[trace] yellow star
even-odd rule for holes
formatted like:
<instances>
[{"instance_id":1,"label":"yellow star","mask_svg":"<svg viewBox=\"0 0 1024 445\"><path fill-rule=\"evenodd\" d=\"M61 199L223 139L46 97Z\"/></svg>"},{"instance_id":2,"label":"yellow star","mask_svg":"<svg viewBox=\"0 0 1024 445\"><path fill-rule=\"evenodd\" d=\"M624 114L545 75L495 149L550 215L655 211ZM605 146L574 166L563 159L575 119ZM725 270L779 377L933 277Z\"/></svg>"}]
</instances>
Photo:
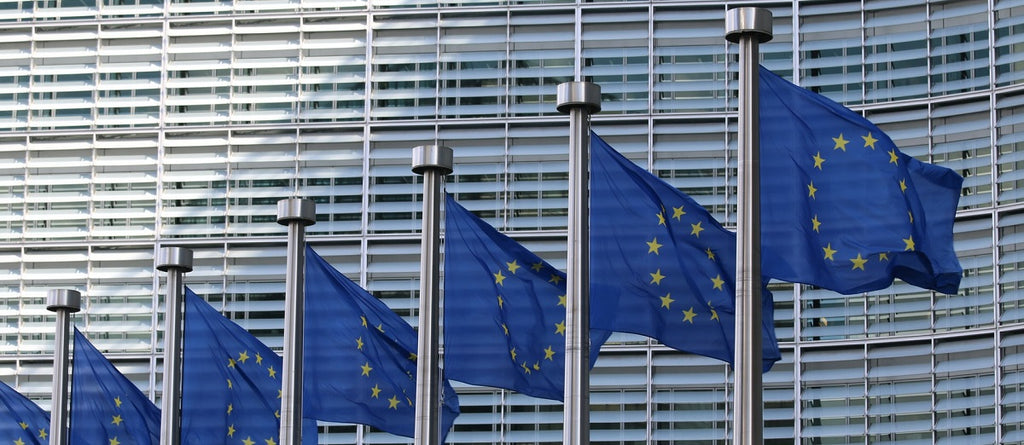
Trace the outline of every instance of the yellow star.
<instances>
[{"instance_id":1,"label":"yellow star","mask_svg":"<svg viewBox=\"0 0 1024 445\"><path fill-rule=\"evenodd\" d=\"M812 222L812 230L816 232L820 233L820 227L821 223L816 214L814 216L811 222Z\"/></svg>"},{"instance_id":2,"label":"yellow star","mask_svg":"<svg viewBox=\"0 0 1024 445\"><path fill-rule=\"evenodd\" d=\"M510 350L510 354L513 361L515 361L517 357L517 355L516 348L514 347Z\"/></svg>"},{"instance_id":3,"label":"yellow star","mask_svg":"<svg viewBox=\"0 0 1024 445\"><path fill-rule=\"evenodd\" d=\"M19 422L19 425L23 430L27 430L28 426L28 424L24 422Z\"/></svg>"},{"instance_id":4,"label":"yellow star","mask_svg":"<svg viewBox=\"0 0 1024 445\"><path fill-rule=\"evenodd\" d=\"M281 399L282 397L282 391L283 390L279 389L277 391L277 399Z\"/></svg>"},{"instance_id":5,"label":"yellow star","mask_svg":"<svg viewBox=\"0 0 1024 445\"><path fill-rule=\"evenodd\" d=\"M392 397L392 398L388 399L389 404L389 408L397 410L400 402L396 395Z\"/></svg>"},{"instance_id":6,"label":"yellow star","mask_svg":"<svg viewBox=\"0 0 1024 445\"><path fill-rule=\"evenodd\" d=\"M265 440L266 445L277 445L273 438L269 438Z\"/></svg>"},{"instance_id":7,"label":"yellow star","mask_svg":"<svg viewBox=\"0 0 1024 445\"><path fill-rule=\"evenodd\" d=\"M915 249L915 243L911 234L911 236L906 239L903 239L904 242L906 247L905 246L905 251L914 251Z\"/></svg>"},{"instance_id":8,"label":"yellow star","mask_svg":"<svg viewBox=\"0 0 1024 445\"><path fill-rule=\"evenodd\" d=\"M820 156L820 151L812 158L814 159L814 163L813 167L822 170L822 166L825 161L825 159Z\"/></svg>"},{"instance_id":9,"label":"yellow star","mask_svg":"<svg viewBox=\"0 0 1024 445\"><path fill-rule=\"evenodd\" d=\"M867 136L861 136L864 140L864 146L866 147L870 147L873 151L875 148L875 144L878 140L869 132Z\"/></svg>"},{"instance_id":10,"label":"yellow star","mask_svg":"<svg viewBox=\"0 0 1024 445\"><path fill-rule=\"evenodd\" d=\"M379 384L375 384L375 386L371 388L372 393L371 397L375 398L379 398L379 394L381 391L380 387L379 389Z\"/></svg>"},{"instance_id":11,"label":"yellow star","mask_svg":"<svg viewBox=\"0 0 1024 445\"><path fill-rule=\"evenodd\" d=\"M670 308L671 303L675 301L675 300L670 297L670 293L667 293L665 296L659 297L661 300L661 307L663 307L667 309L671 309Z\"/></svg>"},{"instance_id":12,"label":"yellow star","mask_svg":"<svg viewBox=\"0 0 1024 445\"><path fill-rule=\"evenodd\" d=\"M256 355L256 362L258 365L262 363L263 358L258 352Z\"/></svg>"},{"instance_id":13,"label":"yellow star","mask_svg":"<svg viewBox=\"0 0 1024 445\"><path fill-rule=\"evenodd\" d=\"M122 403L122 402L119 397L115 397L114 400L116 407L121 407Z\"/></svg>"},{"instance_id":14,"label":"yellow star","mask_svg":"<svg viewBox=\"0 0 1024 445\"><path fill-rule=\"evenodd\" d=\"M109 445L120 445L120 443L117 437L116 436L113 438L109 439Z\"/></svg>"},{"instance_id":15,"label":"yellow star","mask_svg":"<svg viewBox=\"0 0 1024 445\"><path fill-rule=\"evenodd\" d=\"M908 212L909 222L912 223L914 222L914 218L912 213L908 209L907 214Z\"/></svg>"},{"instance_id":16,"label":"yellow star","mask_svg":"<svg viewBox=\"0 0 1024 445\"><path fill-rule=\"evenodd\" d=\"M370 372L373 368L370 366L368 362L361 366L362 371L361 375L365 376L369 376Z\"/></svg>"},{"instance_id":17,"label":"yellow star","mask_svg":"<svg viewBox=\"0 0 1024 445\"><path fill-rule=\"evenodd\" d=\"M564 319L563 321L556 324L556 333L560 334L564 336L565 334L566 325Z\"/></svg>"},{"instance_id":18,"label":"yellow star","mask_svg":"<svg viewBox=\"0 0 1024 445\"><path fill-rule=\"evenodd\" d=\"M509 271L514 275L521 266L517 264L517 260L514 260L510 263L506 263Z\"/></svg>"},{"instance_id":19,"label":"yellow star","mask_svg":"<svg viewBox=\"0 0 1024 445\"><path fill-rule=\"evenodd\" d=\"M844 151L846 150L846 144L850 141L848 141L844 139L842 134L840 134L838 138L832 138L835 144L834 149L840 149Z\"/></svg>"},{"instance_id":20,"label":"yellow star","mask_svg":"<svg viewBox=\"0 0 1024 445\"><path fill-rule=\"evenodd\" d=\"M249 358L247 351L239 352L239 356L238 361L244 364Z\"/></svg>"},{"instance_id":21,"label":"yellow star","mask_svg":"<svg viewBox=\"0 0 1024 445\"><path fill-rule=\"evenodd\" d=\"M539 362L535 362L532 369L540 371L540 367Z\"/></svg>"},{"instance_id":22,"label":"yellow star","mask_svg":"<svg viewBox=\"0 0 1024 445\"><path fill-rule=\"evenodd\" d=\"M411 361L415 362L418 359L417 354L410 352L408 357L407 358Z\"/></svg>"},{"instance_id":23,"label":"yellow star","mask_svg":"<svg viewBox=\"0 0 1024 445\"><path fill-rule=\"evenodd\" d=\"M503 280L506 278L500 270L497 273L493 274L495 279L496 284L501 285L503 285Z\"/></svg>"},{"instance_id":24,"label":"yellow star","mask_svg":"<svg viewBox=\"0 0 1024 445\"><path fill-rule=\"evenodd\" d=\"M725 281L721 279L720 274L715 277L710 279L711 280L713 284L713 288L719 290L724 290L723 286Z\"/></svg>"},{"instance_id":25,"label":"yellow star","mask_svg":"<svg viewBox=\"0 0 1024 445\"><path fill-rule=\"evenodd\" d=\"M649 249L648 253L652 253L659 254L659 248L663 246L663 245L658 243L656 237L654 237L652 241L645 243L648 245Z\"/></svg>"},{"instance_id":26,"label":"yellow star","mask_svg":"<svg viewBox=\"0 0 1024 445\"><path fill-rule=\"evenodd\" d=\"M233 404L228 404L226 413L229 415L233 412Z\"/></svg>"},{"instance_id":27,"label":"yellow star","mask_svg":"<svg viewBox=\"0 0 1024 445\"><path fill-rule=\"evenodd\" d=\"M227 381L228 389L232 389L233 387L232 383L230 379L227 379Z\"/></svg>"},{"instance_id":28,"label":"yellow star","mask_svg":"<svg viewBox=\"0 0 1024 445\"><path fill-rule=\"evenodd\" d=\"M361 323L363 327L368 327L367 319L363 316L361 314L360 319L361 317Z\"/></svg>"},{"instance_id":29,"label":"yellow star","mask_svg":"<svg viewBox=\"0 0 1024 445\"><path fill-rule=\"evenodd\" d=\"M825 247L823 248L824 252L824 259L834 260L834 259L833 255L838 251L833 249L832 250L830 243Z\"/></svg>"},{"instance_id":30,"label":"yellow star","mask_svg":"<svg viewBox=\"0 0 1024 445\"><path fill-rule=\"evenodd\" d=\"M46 429L42 429L42 428L38 430L38 437L40 437L42 439L47 439L48 434Z\"/></svg>"},{"instance_id":31,"label":"yellow star","mask_svg":"<svg viewBox=\"0 0 1024 445\"><path fill-rule=\"evenodd\" d=\"M698 221L696 224L691 224L691 235L693 235L699 238L699 233L705 229L701 227L702 222Z\"/></svg>"},{"instance_id":32,"label":"yellow star","mask_svg":"<svg viewBox=\"0 0 1024 445\"><path fill-rule=\"evenodd\" d=\"M661 280L665 278L665 276L661 275L660 269L659 269L654 273L650 273L650 274L652 278L650 283L648 284L656 284L660 285Z\"/></svg>"},{"instance_id":33,"label":"yellow star","mask_svg":"<svg viewBox=\"0 0 1024 445\"><path fill-rule=\"evenodd\" d=\"M234 359L235 358L229 358L228 368L235 368L236 362Z\"/></svg>"},{"instance_id":34,"label":"yellow star","mask_svg":"<svg viewBox=\"0 0 1024 445\"><path fill-rule=\"evenodd\" d=\"M659 212L656 216L657 216L659 222L657 223L660 225L666 225L664 213L663 212Z\"/></svg>"},{"instance_id":35,"label":"yellow star","mask_svg":"<svg viewBox=\"0 0 1024 445\"><path fill-rule=\"evenodd\" d=\"M710 311L712 315L711 314L711 319L714 320L719 319L719 317L716 310L711 306L710 301L709 303Z\"/></svg>"},{"instance_id":36,"label":"yellow star","mask_svg":"<svg viewBox=\"0 0 1024 445\"><path fill-rule=\"evenodd\" d=\"M713 251L709 248L706 248L705 252L707 255L709 260L713 260L715 259L715 255Z\"/></svg>"},{"instance_id":37,"label":"yellow star","mask_svg":"<svg viewBox=\"0 0 1024 445\"><path fill-rule=\"evenodd\" d=\"M13 441L14 445L25 445L22 439L20 438L17 439Z\"/></svg>"},{"instance_id":38,"label":"yellow star","mask_svg":"<svg viewBox=\"0 0 1024 445\"><path fill-rule=\"evenodd\" d=\"M551 274L549 281L557 285L562 281L562 277L558 275L555 274Z\"/></svg>"},{"instance_id":39,"label":"yellow star","mask_svg":"<svg viewBox=\"0 0 1024 445\"><path fill-rule=\"evenodd\" d=\"M684 311L684 322L689 322L693 325L693 320L696 315L695 310L694 312L693 307L692 307L686 311Z\"/></svg>"},{"instance_id":40,"label":"yellow star","mask_svg":"<svg viewBox=\"0 0 1024 445\"><path fill-rule=\"evenodd\" d=\"M895 149L893 149L888 152L888 153L890 157L889 163L892 163L898 165L898 157L895 151Z\"/></svg>"},{"instance_id":41,"label":"yellow star","mask_svg":"<svg viewBox=\"0 0 1024 445\"><path fill-rule=\"evenodd\" d=\"M381 323L376 326L376 328L377 330L382 333L385 332L384 328L382 323Z\"/></svg>"},{"instance_id":42,"label":"yellow star","mask_svg":"<svg viewBox=\"0 0 1024 445\"><path fill-rule=\"evenodd\" d=\"M857 257L850 260L853 264L851 271L856 269L865 270L864 266L868 259L864 259L860 253L858 253Z\"/></svg>"},{"instance_id":43,"label":"yellow star","mask_svg":"<svg viewBox=\"0 0 1024 445\"><path fill-rule=\"evenodd\" d=\"M503 329L505 335L507 336L509 335L509 331L507 325L504 323L502 323L501 326Z\"/></svg>"},{"instance_id":44,"label":"yellow star","mask_svg":"<svg viewBox=\"0 0 1024 445\"><path fill-rule=\"evenodd\" d=\"M280 410L275 410L274 414L275 418L280 419Z\"/></svg>"},{"instance_id":45,"label":"yellow star","mask_svg":"<svg viewBox=\"0 0 1024 445\"><path fill-rule=\"evenodd\" d=\"M559 300L557 305L565 307L567 302L566 301L566 295L559 295L558 298Z\"/></svg>"},{"instance_id":46,"label":"yellow star","mask_svg":"<svg viewBox=\"0 0 1024 445\"><path fill-rule=\"evenodd\" d=\"M272 366L268 368L268 376L271 378L275 378L277 373L277 372Z\"/></svg>"},{"instance_id":47,"label":"yellow star","mask_svg":"<svg viewBox=\"0 0 1024 445\"><path fill-rule=\"evenodd\" d=\"M901 192L905 192L907 190L906 179L901 179L899 182L899 187L900 185Z\"/></svg>"},{"instance_id":48,"label":"yellow star","mask_svg":"<svg viewBox=\"0 0 1024 445\"><path fill-rule=\"evenodd\" d=\"M536 262L538 263L533 263L530 268L536 272L540 272L540 271L543 267L543 263L541 262Z\"/></svg>"},{"instance_id":49,"label":"yellow star","mask_svg":"<svg viewBox=\"0 0 1024 445\"><path fill-rule=\"evenodd\" d=\"M123 422L123 419L121 415L113 415L112 418L111 424L120 426L119 425Z\"/></svg>"},{"instance_id":50,"label":"yellow star","mask_svg":"<svg viewBox=\"0 0 1024 445\"><path fill-rule=\"evenodd\" d=\"M227 435L229 437L233 437L233 435L236 431L236 430L233 424L231 425L229 425Z\"/></svg>"},{"instance_id":51,"label":"yellow star","mask_svg":"<svg viewBox=\"0 0 1024 445\"><path fill-rule=\"evenodd\" d=\"M358 350L362 350L364 345L364 343L361 337L358 337L356 340Z\"/></svg>"},{"instance_id":52,"label":"yellow star","mask_svg":"<svg viewBox=\"0 0 1024 445\"><path fill-rule=\"evenodd\" d=\"M499 308L503 308L503 300L501 296L499 295L497 296L497 300L499 307Z\"/></svg>"},{"instance_id":53,"label":"yellow star","mask_svg":"<svg viewBox=\"0 0 1024 445\"><path fill-rule=\"evenodd\" d=\"M555 351L553 349L551 345L548 346L548 347L544 349L545 355L545 359L554 361L553 360L553 356L555 355Z\"/></svg>"},{"instance_id":54,"label":"yellow star","mask_svg":"<svg viewBox=\"0 0 1024 445\"><path fill-rule=\"evenodd\" d=\"M531 374L531 370L528 366L526 362L525 361L521 363L520 367L523 368L524 372L527 374Z\"/></svg>"},{"instance_id":55,"label":"yellow star","mask_svg":"<svg viewBox=\"0 0 1024 445\"><path fill-rule=\"evenodd\" d=\"M682 215L686 214L687 213L683 210L683 206L679 206L681 207L673 207L673 218L680 220Z\"/></svg>"},{"instance_id":56,"label":"yellow star","mask_svg":"<svg viewBox=\"0 0 1024 445\"><path fill-rule=\"evenodd\" d=\"M251 440L251 437L248 437L242 441L244 445L253 445L255 442Z\"/></svg>"},{"instance_id":57,"label":"yellow star","mask_svg":"<svg viewBox=\"0 0 1024 445\"><path fill-rule=\"evenodd\" d=\"M889 261L888 254L884 252L879 254L879 261Z\"/></svg>"},{"instance_id":58,"label":"yellow star","mask_svg":"<svg viewBox=\"0 0 1024 445\"><path fill-rule=\"evenodd\" d=\"M808 191L808 196L812 198L812 199L816 199L816 193L817 189L814 187L813 180L811 183L807 185Z\"/></svg>"}]
</instances>

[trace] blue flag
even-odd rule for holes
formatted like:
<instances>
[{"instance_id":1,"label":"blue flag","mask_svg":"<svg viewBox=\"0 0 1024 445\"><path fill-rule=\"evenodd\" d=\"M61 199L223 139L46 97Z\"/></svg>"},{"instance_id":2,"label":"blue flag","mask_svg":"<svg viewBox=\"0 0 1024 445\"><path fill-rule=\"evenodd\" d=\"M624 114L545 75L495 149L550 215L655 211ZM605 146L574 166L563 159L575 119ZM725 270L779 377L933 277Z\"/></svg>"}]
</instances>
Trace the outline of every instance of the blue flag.
<instances>
[{"instance_id":1,"label":"blue flag","mask_svg":"<svg viewBox=\"0 0 1024 445\"><path fill-rule=\"evenodd\" d=\"M240 326L223 316L201 298L186 287L183 344L183 372L181 436L183 444L198 445L232 444L254 445L272 445L279 442L282 358ZM317 443L316 423L307 419L303 424L303 444Z\"/></svg>"},{"instance_id":2,"label":"blue flag","mask_svg":"<svg viewBox=\"0 0 1024 445\"><path fill-rule=\"evenodd\" d=\"M306 250L305 271L304 416L327 421L365 424L396 435L413 437L415 424L416 370L417 335L413 328L383 303L343 275L307 246ZM445 436L459 412L458 398L446 380L441 395L443 401L441 428Z\"/></svg>"},{"instance_id":3,"label":"blue flag","mask_svg":"<svg viewBox=\"0 0 1024 445\"><path fill-rule=\"evenodd\" d=\"M957 293L962 272L953 247L953 223L963 179L950 169L924 163L900 152L888 136L860 115L820 95L795 85L760 67L761 219L764 275L781 280L810 284L847 294L886 288L896 277L917 286L950 294Z\"/></svg>"},{"instance_id":4,"label":"blue flag","mask_svg":"<svg viewBox=\"0 0 1024 445\"><path fill-rule=\"evenodd\" d=\"M445 333L445 368L450 379L468 383L510 389L532 396L562 401L564 396L566 295L565 275L510 238L502 234L458 204L451 196L447 196L446 206L445 253L445 300L444 311ZM592 330L590 350L591 364L596 360L600 347L611 333Z\"/></svg>"},{"instance_id":5,"label":"blue flag","mask_svg":"<svg viewBox=\"0 0 1024 445\"><path fill-rule=\"evenodd\" d=\"M47 445L49 441L49 414L33 402L4 383L0 382L0 444L31 445Z\"/></svg>"},{"instance_id":6,"label":"blue flag","mask_svg":"<svg viewBox=\"0 0 1024 445\"><path fill-rule=\"evenodd\" d=\"M86 339L82 333L75 329L74 338L74 356L72 371L69 438L70 445L154 445L159 443L160 425L160 409L151 401Z\"/></svg>"},{"instance_id":7,"label":"blue flag","mask_svg":"<svg viewBox=\"0 0 1024 445\"><path fill-rule=\"evenodd\" d=\"M634 333L651 337L672 348L733 363L735 319L735 265L736 235L724 228L701 206L685 194L623 157L598 136L591 133L591 280L592 328ZM766 372L781 357L773 327L774 318L771 293L764 287L762 308L763 368Z\"/></svg>"}]
</instances>

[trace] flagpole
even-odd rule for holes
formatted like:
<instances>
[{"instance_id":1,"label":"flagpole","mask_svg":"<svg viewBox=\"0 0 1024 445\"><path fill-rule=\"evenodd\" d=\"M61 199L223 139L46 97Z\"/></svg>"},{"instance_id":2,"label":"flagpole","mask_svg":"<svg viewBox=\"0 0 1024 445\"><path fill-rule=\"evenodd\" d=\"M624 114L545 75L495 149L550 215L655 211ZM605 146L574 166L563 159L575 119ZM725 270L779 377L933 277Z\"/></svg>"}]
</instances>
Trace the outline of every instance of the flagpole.
<instances>
[{"instance_id":1,"label":"flagpole","mask_svg":"<svg viewBox=\"0 0 1024 445\"><path fill-rule=\"evenodd\" d=\"M429 145L413 147L412 155L412 171L423 176L422 237L421 254L416 393L414 439L415 445L439 445L441 436L439 411L441 404L440 394L441 380L439 357L439 321L440 211L440 205L443 200L442 178L453 171L453 150L447 146Z\"/></svg>"},{"instance_id":2,"label":"flagpole","mask_svg":"<svg viewBox=\"0 0 1024 445\"><path fill-rule=\"evenodd\" d=\"M588 82L573 81L560 84L557 88L557 110L570 115L569 160L569 184L567 272L565 371L563 445L589 445L589 330L590 323L589 296L590 251L589 246L590 125L589 116L601 110L601 89L599 85Z\"/></svg>"},{"instance_id":3,"label":"flagpole","mask_svg":"<svg viewBox=\"0 0 1024 445\"><path fill-rule=\"evenodd\" d=\"M762 296L760 241L760 181L758 75L759 44L772 39L772 14L766 9L745 7L728 10L726 14L726 39L739 45L738 187L736 289L737 298L736 311L734 369L734 431L733 443L739 445L760 445L763 441L762 358L761 310Z\"/></svg>"},{"instance_id":4,"label":"flagpole","mask_svg":"<svg viewBox=\"0 0 1024 445\"><path fill-rule=\"evenodd\" d=\"M280 445L302 445L302 394L303 382L302 377L304 301L305 226L315 224L315 204L312 200L299 198L281 199L277 204L278 213L277 222L288 227L286 270L285 323L282 380L280 435Z\"/></svg>"},{"instance_id":5,"label":"flagpole","mask_svg":"<svg viewBox=\"0 0 1024 445\"><path fill-rule=\"evenodd\" d=\"M69 386L70 376L70 367L69 346L71 338L71 314L81 310L81 295L78 291L63 289L50 289L47 294L47 310L56 313L53 379L51 416L49 445L68 445Z\"/></svg>"},{"instance_id":6,"label":"flagpole","mask_svg":"<svg viewBox=\"0 0 1024 445\"><path fill-rule=\"evenodd\" d=\"M180 445L180 419L182 380L183 305L184 289L183 274L192 270L193 264L193 253L190 249L179 247L163 247L158 252L155 266L158 270L167 272L165 307L166 316L165 325L164 375L162 392L160 445Z\"/></svg>"}]
</instances>

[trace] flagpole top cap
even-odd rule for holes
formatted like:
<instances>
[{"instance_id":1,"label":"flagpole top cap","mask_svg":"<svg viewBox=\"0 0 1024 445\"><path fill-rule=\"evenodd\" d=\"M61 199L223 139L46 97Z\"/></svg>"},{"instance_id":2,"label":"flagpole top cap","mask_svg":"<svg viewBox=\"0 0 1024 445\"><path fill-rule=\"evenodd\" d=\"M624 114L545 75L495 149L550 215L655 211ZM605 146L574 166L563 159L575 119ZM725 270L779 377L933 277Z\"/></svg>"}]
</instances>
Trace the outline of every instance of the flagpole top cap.
<instances>
[{"instance_id":1,"label":"flagpole top cap","mask_svg":"<svg viewBox=\"0 0 1024 445\"><path fill-rule=\"evenodd\" d=\"M725 37L729 42L738 43L743 36L748 35L756 38L759 43L767 42L773 38L772 27L772 14L769 10L755 7L742 7L728 10L725 17L726 25L726 33Z\"/></svg>"},{"instance_id":2,"label":"flagpole top cap","mask_svg":"<svg viewBox=\"0 0 1024 445\"><path fill-rule=\"evenodd\" d=\"M601 111L601 89L599 85L589 82L583 82L576 81L562 83L557 86L557 111L568 114L574 108L582 108L585 113L589 114L593 114Z\"/></svg>"},{"instance_id":3,"label":"flagpole top cap","mask_svg":"<svg viewBox=\"0 0 1024 445\"><path fill-rule=\"evenodd\" d=\"M424 174L430 170L438 170L441 175L447 175L453 172L453 151L450 147L438 145L423 145L412 148L412 171L417 174Z\"/></svg>"},{"instance_id":4,"label":"flagpole top cap","mask_svg":"<svg viewBox=\"0 0 1024 445\"><path fill-rule=\"evenodd\" d=\"M315 224L315 204L312 200L301 198L286 198L278 201L277 206L278 211L277 216L277 222L282 225L287 225L292 222L298 222L304 225L311 225Z\"/></svg>"},{"instance_id":5,"label":"flagpole top cap","mask_svg":"<svg viewBox=\"0 0 1024 445\"><path fill-rule=\"evenodd\" d=\"M65 311L69 313L79 312L81 309L81 293L75 290L65 289L52 289L47 292L47 310L54 312Z\"/></svg>"},{"instance_id":6,"label":"flagpole top cap","mask_svg":"<svg viewBox=\"0 0 1024 445\"><path fill-rule=\"evenodd\" d=\"M193 270L193 250L181 247L162 247L158 252L156 262L156 268L161 271L168 271L171 269L181 269L185 272L189 272Z\"/></svg>"}]
</instances>

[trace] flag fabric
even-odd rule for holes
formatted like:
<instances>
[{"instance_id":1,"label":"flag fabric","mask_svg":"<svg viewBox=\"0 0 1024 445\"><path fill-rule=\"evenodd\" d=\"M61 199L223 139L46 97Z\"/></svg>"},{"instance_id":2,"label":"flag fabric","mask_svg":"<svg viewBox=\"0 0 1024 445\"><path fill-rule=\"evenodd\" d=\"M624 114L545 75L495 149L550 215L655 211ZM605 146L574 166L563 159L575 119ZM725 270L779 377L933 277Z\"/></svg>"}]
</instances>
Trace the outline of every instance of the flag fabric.
<instances>
[{"instance_id":1,"label":"flag fabric","mask_svg":"<svg viewBox=\"0 0 1024 445\"><path fill-rule=\"evenodd\" d=\"M448 195L446 201L444 288L445 369L449 378L467 383L510 389L536 397L562 401L564 396L566 299L566 275L468 211ZM592 330L590 348L591 366L597 358L600 348L609 335L608 331Z\"/></svg>"},{"instance_id":2,"label":"flag fabric","mask_svg":"<svg viewBox=\"0 0 1024 445\"><path fill-rule=\"evenodd\" d=\"M383 303L343 275L307 245L305 263L305 279L304 412L304 416L326 421L364 424L400 436L413 437L415 425L417 335L413 328ZM445 379L442 390L441 429L445 437L459 412L458 397Z\"/></svg>"},{"instance_id":3,"label":"flag fabric","mask_svg":"<svg viewBox=\"0 0 1024 445\"><path fill-rule=\"evenodd\" d=\"M154 445L159 443L160 425L160 410L98 350L76 328L74 334L74 348L72 368L69 439L70 445Z\"/></svg>"},{"instance_id":4,"label":"flag fabric","mask_svg":"<svg viewBox=\"0 0 1024 445\"><path fill-rule=\"evenodd\" d=\"M963 178L946 168L925 163L901 152L884 132L860 115L828 99L789 82L761 67L760 87L761 219L764 275L781 280L810 284L847 294L886 288L896 277L917 286L949 294L957 293L962 272L954 250L952 229Z\"/></svg>"},{"instance_id":5,"label":"flag fabric","mask_svg":"<svg viewBox=\"0 0 1024 445\"><path fill-rule=\"evenodd\" d=\"M651 337L672 348L733 363L735 327L735 265L736 235L724 228L701 206L688 196L622 156L593 132L591 138L591 310L591 328L634 333ZM771 293L764 287L762 293L763 370L767 371L780 355L773 327L774 319Z\"/></svg>"},{"instance_id":6,"label":"flag fabric","mask_svg":"<svg viewBox=\"0 0 1024 445\"><path fill-rule=\"evenodd\" d=\"M183 342L183 359L181 415L181 438L183 444L198 445L232 444L254 445L273 445L279 442L282 377L282 360L278 355L243 328L222 315L190 289L186 288ZM316 420L303 420L303 444L317 444Z\"/></svg>"},{"instance_id":7,"label":"flag fabric","mask_svg":"<svg viewBox=\"0 0 1024 445\"><path fill-rule=\"evenodd\" d=\"M4 383L0 382L0 444L29 445L47 445L49 441L49 414L33 402Z\"/></svg>"}]
</instances>

